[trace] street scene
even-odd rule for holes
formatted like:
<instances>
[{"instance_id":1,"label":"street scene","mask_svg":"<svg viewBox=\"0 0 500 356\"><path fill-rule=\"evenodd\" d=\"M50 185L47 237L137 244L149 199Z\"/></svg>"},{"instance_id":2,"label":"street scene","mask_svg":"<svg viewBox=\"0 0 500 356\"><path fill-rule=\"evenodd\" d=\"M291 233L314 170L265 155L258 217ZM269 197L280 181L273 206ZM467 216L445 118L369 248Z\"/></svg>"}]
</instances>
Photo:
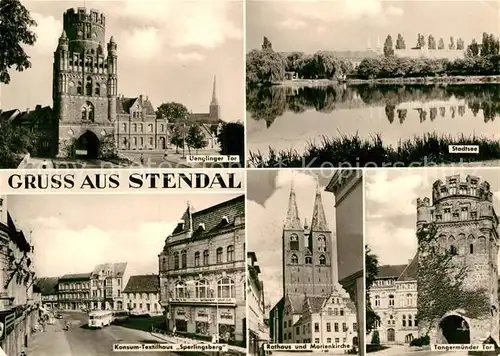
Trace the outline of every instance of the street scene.
<instances>
[{"instance_id":1,"label":"street scene","mask_svg":"<svg viewBox=\"0 0 500 356\"><path fill-rule=\"evenodd\" d=\"M244 195L218 194L166 195L26 195L4 196L1 200L7 226L25 229L33 251L28 263L31 268L33 294L22 308L26 322L26 336L17 332L11 335L20 337L18 342L2 343L2 347L12 348L8 355L46 356L51 355L71 356L113 355L115 345L125 344L176 345L200 345L221 344L227 351L219 351L220 355L242 355L246 353L246 340L244 288L240 288L245 276L244 236ZM177 243L184 238L189 238L194 234L198 237L200 252L192 245L189 250ZM203 237L207 234L219 234L213 251L203 248ZM190 282L191 270L204 266L194 283ZM133 354L168 354L167 351L147 350ZM206 354L211 352L178 351L182 354ZM136 211L121 208L129 205L143 207ZM97 198L100 203L100 211L91 208ZM0 314L9 320L6 307ZM101 211L116 212L104 216ZM241 238L235 241L235 231ZM162 207L171 206L167 212Z\"/></svg>"},{"instance_id":2,"label":"street scene","mask_svg":"<svg viewBox=\"0 0 500 356\"><path fill-rule=\"evenodd\" d=\"M271 344L285 344L331 345L328 354L364 354L364 324L363 283L362 170L353 171L327 169L302 171L270 170L248 171L248 229L253 238L248 243L248 268L251 285L247 293L249 326L249 353L260 356ZM273 350L272 354L302 354L298 351L287 352ZM322 350L304 354L325 354ZM278 250L283 258L275 258ZM358 216L359 222L352 218Z\"/></svg>"},{"instance_id":3,"label":"street scene","mask_svg":"<svg viewBox=\"0 0 500 356\"><path fill-rule=\"evenodd\" d=\"M500 113L496 99L500 81L500 70L497 64L500 31L499 2L470 0L460 1L386 1L380 0L358 1L250 1L246 5L246 93L248 166L258 168L291 167L408 167L466 163L476 166L498 166L500 153L498 122ZM454 146L475 145L474 151L461 151Z\"/></svg>"},{"instance_id":4,"label":"street scene","mask_svg":"<svg viewBox=\"0 0 500 356\"><path fill-rule=\"evenodd\" d=\"M226 1L211 3L202 1L188 2L180 0L161 2L150 0L141 3L125 0L113 2L89 1L74 9L71 1L41 2L37 1L1 0L0 32L9 33L5 58L1 64L2 99L0 103L0 136L4 142L0 147L0 168L114 168L134 166L153 168L186 168L213 167L213 161L191 163L190 156L225 156L224 166L242 166L244 152L244 106L242 69L243 65L243 8L241 2Z\"/></svg>"},{"instance_id":5,"label":"street scene","mask_svg":"<svg viewBox=\"0 0 500 356\"><path fill-rule=\"evenodd\" d=\"M498 232L498 219L496 213L499 209L498 190L500 186L500 177L497 171L459 168L435 169L428 168L408 171L380 170L366 173L366 270L367 306L366 310L367 336L367 351L377 355L433 355L439 352L431 351L432 345L488 345L494 349L486 352L462 351L445 353L460 355L498 355L499 317L496 311L498 307Z\"/></svg>"}]
</instances>

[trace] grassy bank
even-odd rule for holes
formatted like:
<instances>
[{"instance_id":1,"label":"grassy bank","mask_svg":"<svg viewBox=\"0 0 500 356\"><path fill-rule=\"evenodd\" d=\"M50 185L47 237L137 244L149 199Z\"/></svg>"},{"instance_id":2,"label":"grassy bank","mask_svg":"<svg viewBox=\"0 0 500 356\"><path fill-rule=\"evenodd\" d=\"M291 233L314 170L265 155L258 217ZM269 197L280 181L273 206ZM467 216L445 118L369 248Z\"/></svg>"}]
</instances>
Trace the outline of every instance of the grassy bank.
<instances>
[{"instance_id":1,"label":"grassy bank","mask_svg":"<svg viewBox=\"0 0 500 356\"><path fill-rule=\"evenodd\" d=\"M269 148L269 152L266 156L260 152L249 152L248 167L263 168L290 167L395 167L416 167L465 162L478 162L500 158L500 141L481 137L468 137L464 136L456 137L430 133L420 137L416 136L411 139L400 141L396 147L384 145L381 135L377 134L368 139L362 138L357 135L351 136L343 135L339 137L323 137L319 144L308 142L304 154L294 150L285 150L279 151ZM463 154L449 153L449 145L479 145L479 154Z\"/></svg>"}]
</instances>

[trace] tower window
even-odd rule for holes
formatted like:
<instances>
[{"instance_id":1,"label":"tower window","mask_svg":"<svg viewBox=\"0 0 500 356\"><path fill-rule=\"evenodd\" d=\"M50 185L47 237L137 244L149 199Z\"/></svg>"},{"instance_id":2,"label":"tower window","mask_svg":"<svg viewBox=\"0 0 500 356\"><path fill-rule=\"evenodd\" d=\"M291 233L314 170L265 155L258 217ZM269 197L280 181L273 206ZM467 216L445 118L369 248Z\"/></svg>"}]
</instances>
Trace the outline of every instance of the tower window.
<instances>
[{"instance_id":1,"label":"tower window","mask_svg":"<svg viewBox=\"0 0 500 356\"><path fill-rule=\"evenodd\" d=\"M93 103L87 102L81 107L81 115L82 121L87 121L94 122L94 108L92 104Z\"/></svg>"},{"instance_id":2,"label":"tower window","mask_svg":"<svg viewBox=\"0 0 500 356\"><path fill-rule=\"evenodd\" d=\"M477 218L477 213L475 212L471 212L471 219L473 219L473 220Z\"/></svg>"},{"instance_id":3,"label":"tower window","mask_svg":"<svg viewBox=\"0 0 500 356\"><path fill-rule=\"evenodd\" d=\"M326 264L326 260L325 256L321 255L319 258L319 263L320 265L324 265Z\"/></svg>"},{"instance_id":4,"label":"tower window","mask_svg":"<svg viewBox=\"0 0 500 356\"><path fill-rule=\"evenodd\" d=\"M292 234L290 237L290 250L299 250L299 239L297 235L296 234Z\"/></svg>"},{"instance_id":5,"label":"tower window","mask_svg":"<svg viewBox=\"0 0 500 356\"><path fill-rule=\"evenodd\" d=\"M451 255L455 255L459 254L457 252L457 248L453 245L451 245L450 248L450 253Z\"/></svg>"},{"instance_id":6,"label":"tower window","mask_svg":"<svg viewBox=\"0 0 500 356\"><path fill-rule=\"evenodd\" d=\"M455 180L451 180L449 185L449 189L450 195L455 195L457 192L457 185Z\"/></svg>"},{"instance_id":7,"label":"tower window","mask_svg":"<svg viewBox=\"0 0 500 356\"><path fill-rule=\"evenodd\" d=\"M305 264L312 264L312 257L306 257L305 260Z\"/></svg>"},{"instance_id":8,"label":"tower window","mask_svg":"<svg viewBox=\"0 0 500 356\"><path fill-rule=\"evenodd\" d=\"M86 94L87 96L91 96L92 94L92 79L89 75L89 77L87 77L86 88Z\"/></svg>"},{"instance_id":9,"label":"tower window","mask_svg":"<svg viewBox=\"0 0 500 356\"><path fill-rule=\"evenodd\" d=\"M327 251L326 250L326 237L322 235L318 237L318 251L323 252Z\"/></svg>"},{"instance_id":10,"label":"tower window","mask_svg":"<svg viewBox=\"0 0 500 356\"><path fill-rule=\"evenodd\" d=\"M293 254L291 257L291 264L298 264L298 259L297 255Z\"/></svg>"},{"instance_id":11,"label":"tower window","mask_svg":"<svg viewBox=\"0 0 500 356\"><path fill-rule=\"evenodd\" d=\"M473 254L474 252L474 245L471 243L469 246L469 250L470 254Z\"/></svg>"},{"instance_id":12,"label":"tower window","mask_svg":"<svg viewBox=\"0 0 500 356\"><path fill-rule=\"evenodd\" d=\"M99 83L96 83L95 92L96 95L100 95L101 94L101 90L100 85Z\"/></svg>"},{"instance_id":13,"label":"tower window","mask_svg":"<svg viewBox=\"0 0 500 356\"><path fill-rule=\"evenodd\" d=\"M82 82L80 81L78 81L77 86L77 94L80 95L82 94Z\"/></svg>"},{"instance_id":14,"label":"tower window","mask_svg":"<svg viewBox=\"0 0 500 356\"><path fill-rule=\"evenodd\" d=\"M451 220L451 208L445 208L444 211L444 221L446 222Z\"/></svg>"}]
</instances>

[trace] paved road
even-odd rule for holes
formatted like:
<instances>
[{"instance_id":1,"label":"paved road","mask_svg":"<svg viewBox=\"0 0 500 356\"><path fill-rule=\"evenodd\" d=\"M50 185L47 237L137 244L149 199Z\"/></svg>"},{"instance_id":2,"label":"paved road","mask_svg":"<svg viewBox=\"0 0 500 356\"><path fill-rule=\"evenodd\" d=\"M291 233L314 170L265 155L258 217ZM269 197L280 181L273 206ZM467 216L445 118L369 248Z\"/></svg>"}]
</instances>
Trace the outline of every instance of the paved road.
<instances>
[{"instance_id":1,"label":"paved road","mask_svg":"<svg viewBox=\"0 0 500 356\"><path fill-rule=\"evenodd\" d=\"M112 349L113 344L122 343L161 343L161 341L151 335L147 332L122 327L114 325L108 326L102 329L92 330L85 327L87 323L87 315L82 313L62 313L64 319L56 321L56 325L47 325L46 331L35 335L27 351L27 356L106 356L117 355ZM158 356L173 355L177 355L175 353L163 352L139 352L135 351L126 353L124 355ZM63 325L68 321L71 323L71 330L67 331L62 330Z\"/></svg>"}]
</instances>

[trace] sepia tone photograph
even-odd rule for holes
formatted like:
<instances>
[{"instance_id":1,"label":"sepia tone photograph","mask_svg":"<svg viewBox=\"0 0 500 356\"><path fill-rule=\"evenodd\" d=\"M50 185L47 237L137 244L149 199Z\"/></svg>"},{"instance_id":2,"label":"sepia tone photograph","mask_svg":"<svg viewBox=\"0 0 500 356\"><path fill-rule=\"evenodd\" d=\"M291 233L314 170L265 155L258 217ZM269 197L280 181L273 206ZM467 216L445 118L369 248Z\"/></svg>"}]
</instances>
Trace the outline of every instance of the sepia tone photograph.
<instances>
[{"instance_id":1,"label":"sepia tone photograph","mask_svg":"<svg viewBox=\"0 0 500 356\"><path fill-rule=\"evenodd\" d=\"M433 355L437 354L470 355L495 355L499 353L498 240L498 219L500 188L500 175L498 170L484 168L480 169L428 168L429 169L381 170L366 172L366 267L367 308L366 312L367 338L367 352L383 355ZM464 349L434 350L434 345L454 346L473 345L490 348L491 352L471 351Z\"/></svg>"},{"instance_id":2,"label":"sepia tone photograph","mask_svg":"<svg viewBox=\"0 0 500 356\"><path fill-rule=\"evenodd\" d=\"M321 167L324 163L338 167L400 167L466 163L472 166L494 166L499 164L500 142L498 123L499 109L496 103L500 81L498 65L500 24L500 4L496 1L385 1L381 0L359 1L258 1L248 0L246 8L246 93L248 167Z\"/></svg>"},{"instance_id":3,"label":"sepia tone photograph","mask_svg":"<svg viewBox=\"0 0 500 356\"><path fill-rule=\"evenodd\" d=\"M172 344L195 348L210 344L222 345L228 350L217 352L222 355L246 355L245 258L245 196L235 194L83 195L63 195L16 195L0 196L0 235L2 244L2 292L0 316L0 345L4 355L70 356L113 355L117 345L147 345L148 350L132 352L138 355L168 355L161 347ZM202 355L207 353L191 351L187 354ZM99 210L94 204L99 200Z\"/></svg>"},{"instance_id":4,"label":"sepia tone photograph","mask_svg":"<svg viewBox=\"0 0 500 356\"><path fill-rule=\"evenodd\" d=\"M205 1L154 1L121 0L117 1L40 1L0 0L0 30L4 35L5 54L0 61L0 168L112 168L136 166L159 168L180 168L240 165L244 156L243 2L227 0Z\"/></svg>"},{"instance_id":5,"label":"sepia tone photograph","mask_svg":"<svg viewBox=\"0 0 500 356\"><path fill-rule=\"evenodd\" d=\"M250 355L259 355L270 344L307 344L316 345L317 349L312 348L306 354L325 354L320 345L330 345L328 352L336 354L364 354L364 340L363 235L362 170L312 170L304 171L282 170L250 170L248 174L247 186L248 232L248 285L248 346ZM273 354L285 355L291 352L272 348Z\"/></svg>"}]
</instances>

